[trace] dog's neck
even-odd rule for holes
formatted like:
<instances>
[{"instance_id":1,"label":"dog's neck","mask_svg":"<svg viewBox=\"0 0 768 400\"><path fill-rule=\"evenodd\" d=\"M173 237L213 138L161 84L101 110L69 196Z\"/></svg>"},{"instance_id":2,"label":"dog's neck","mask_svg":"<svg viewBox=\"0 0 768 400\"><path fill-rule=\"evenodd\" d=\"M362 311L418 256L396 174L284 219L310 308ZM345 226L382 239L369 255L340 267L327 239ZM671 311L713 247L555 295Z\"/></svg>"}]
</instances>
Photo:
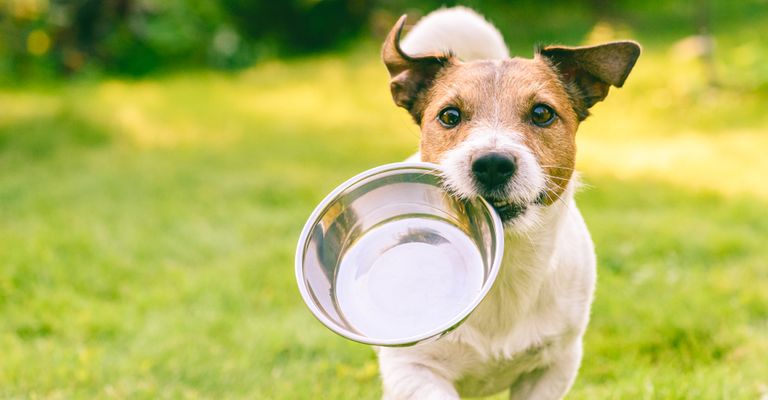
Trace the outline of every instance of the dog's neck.
<instances>
[{"instance_id":1,"label":"dog's neck","mask_svg":"<svg viewBox=\"0 0 768 400\"><path fill-rule=\"evenodd\" d=\"M565 220L574 214L569 210L575 206L573 197L578 184L578 177L574 176L560 200L539 210L530 223L531 227L521 232L511 228L505 232L505 252L498 278L493 288L467 322L471 326L475 326L480 329L485 329L498 324L508 324L521 319L534 307L541 294L543 283L554 273L556 252L555 252ZM505 332L505 329L492 329L497 332Z\"/></svg>"},{"instance_id":2,"label":"dog's neck","mask_svg":"<svg viewBox=\"0 0 768 400\"><path fill-rule=\"evenodd\" d=\"M509 227L505 230L505 256L513 256L519 252L515 249L522 251L530 250L541 256L552 252L556 244L555 240L565 218L567 218L569 208L574 206L574 193L580 184L578 174L574 174L563 193L551 205L537 209L532 215L522 216L525 220L521 221L522 229L516 229L515 226Z\"/></svg>"}]
</instances>

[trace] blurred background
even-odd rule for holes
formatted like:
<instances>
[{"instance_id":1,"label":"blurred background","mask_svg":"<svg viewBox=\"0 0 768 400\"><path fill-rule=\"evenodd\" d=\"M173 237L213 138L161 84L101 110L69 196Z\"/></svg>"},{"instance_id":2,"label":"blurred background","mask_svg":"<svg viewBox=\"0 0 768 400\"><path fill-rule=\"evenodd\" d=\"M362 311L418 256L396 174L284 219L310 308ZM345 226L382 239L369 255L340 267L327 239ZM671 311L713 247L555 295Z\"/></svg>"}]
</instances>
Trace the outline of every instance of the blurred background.
<instances>
[{"instance_id":1,"label":"blurred background","mask_svg":"<svg viewBox=\"0 0 768 400\"><path fill-rule=\"evenodd\" d=\"M146 398L377 399L381 395L373 350L337 337L313 319L294 288L293 253L299 231L315 204L347 177L376 165L403 159L416 150L419 132L406 113L391 104L386 71L379 61L379 44L398 16L408 12L412 24L421 15L454 1L322 0L260 1L233 0L0 0L0 398ZM499 26L515 56L531 57L536 43L585 44L628 38L640 41L645 50L624 88L613 90L580 127L578 166L587 185L577 197L597 246L600 278L581 372L569 399L768 399L768 25L768 0L465 1Z\"/></svg>"}]
</instances>

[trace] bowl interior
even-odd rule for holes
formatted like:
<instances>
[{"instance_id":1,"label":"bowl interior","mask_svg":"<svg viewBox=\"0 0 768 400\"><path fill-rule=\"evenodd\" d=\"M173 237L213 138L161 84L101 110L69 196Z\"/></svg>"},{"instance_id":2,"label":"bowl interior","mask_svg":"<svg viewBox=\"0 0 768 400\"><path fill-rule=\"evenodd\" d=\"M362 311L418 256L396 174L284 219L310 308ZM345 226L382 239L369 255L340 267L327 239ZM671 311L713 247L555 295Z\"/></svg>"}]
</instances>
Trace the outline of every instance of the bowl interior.
<instances>
[{"instance_id":1,"label":"bowl interior","mask_svg":"<svg viewBox=\"0 0 768 400\"><path fill-rule=\"evenodd\" d=\"M334 331L350 339L365 343L381 345L401 345L413 343L449 330L463 320L479 302L492 284L498 268L502 237L498 217L482 199L464 201L451 196L441 186L433 164L402 163L379 168L360 175L342 185L317 208L305 227L297 254L297 277L305 300L317 318Z\"/></svg>"}]
</instances>

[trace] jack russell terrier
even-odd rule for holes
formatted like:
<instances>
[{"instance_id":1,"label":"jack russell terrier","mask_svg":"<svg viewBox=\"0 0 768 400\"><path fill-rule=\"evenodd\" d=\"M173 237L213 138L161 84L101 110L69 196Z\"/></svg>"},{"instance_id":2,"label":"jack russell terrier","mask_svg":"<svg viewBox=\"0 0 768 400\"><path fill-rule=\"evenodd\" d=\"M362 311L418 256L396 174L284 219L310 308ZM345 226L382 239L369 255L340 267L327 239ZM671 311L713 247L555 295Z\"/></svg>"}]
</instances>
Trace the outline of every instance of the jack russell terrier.
<instances>
[{"instance_id":1,"label":"jack russell terrier","mask_svg":"<svg viewBox=\"0 0 768 400\"><path fill-rule=\"evenodd\" d=\"M483 396L510 389L510 399L560 399L567 393L577 374L582 356L582 338L588 323L596 276L596 261L591 238L573 198L578 182L574 171L577 127L589 114L589 108L606 97L610 86L622 87L640 53L640 45L629 40L584 47L546 46L537 49L533 59L511 57L498 30L474 11L459 7L438 10L421 19L400 43L406 16L402 16L383 43L382 57L391 77L390 88L395 104L407 110L421 129L420 152L411 159L441 164L447 188L461 198L482 196L492 204L505 223L505 254L497 281L487 297L460 327L440 339L410 347L389 347L377 349L385 399L443 400L469 396Z\"/></svg>"}]
</instances>

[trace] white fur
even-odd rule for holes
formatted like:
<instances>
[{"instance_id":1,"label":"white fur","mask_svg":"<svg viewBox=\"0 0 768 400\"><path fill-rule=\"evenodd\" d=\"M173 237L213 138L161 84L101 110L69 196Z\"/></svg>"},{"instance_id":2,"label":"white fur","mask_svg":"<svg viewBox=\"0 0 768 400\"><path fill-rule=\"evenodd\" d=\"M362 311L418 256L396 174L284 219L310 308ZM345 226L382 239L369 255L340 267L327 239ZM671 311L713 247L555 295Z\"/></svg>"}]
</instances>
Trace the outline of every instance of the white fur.
<instances>
[{"instance_id":1,"label":"white fur","mask_svg":"<svg viewBox=\"0 0 768 400\"><path fill-rule=\"evenodd\" d=\"M498 30L481 16L472 10L464 7L454 7L437 10L420 19L410 32L401 43L401 48L408 54L414 55L428 53L436 51L451 51L460 58L467 61L482 59L503 59L508 57L508 50L502 36Z\"/></svg>"},{"instance_id":2,"label":"white fur","mask_svg":"<svg viewBox=\"0 0 768 400\"><path fill-rule=\"evenodd\" d=\"M469 136L458 146L446 152L440 162L446 172L446 182L456 195L463 198L469 198L477 195L476 183L471 171L471 162L482 154L491 152L502 153L516 160L517 170L513 178L502 191L511 199L523 203L529 203L535 200L545 184L544 174L535 157L529 149L519 139L520 135L495 129L481 129L472 129Z\"/></svg>"},{"instance_id":3,"label":"white fur","mask_svg":"<svg viewBox=\"0 0 768 400\"><path fill-rule=\"evenodd\" d=\"M510 389L510 399L561 399L575 380L582 356L582 337L587 326L596 278L595 255L589 233L573 198L578 179L574 176L559 200L548 206L530 204L527 211L506 226L504 259L496 283L485 299L460 327L440 339L411 347L379 348L378 353L385 400L459 399L459 395L480 396ZM476 189L469 171L471 157L488 151L503 152L517 159L518 171L506 189L510 197L526 203L532 201L544 187L545 177L533 154L512 133L477 127L465 142L447 152L442 161L448 186L460 196L476 196ZM445 27L444 37L456 31L466 32L463 20L477 32L483 31L496 33L482 39L474 38L480 45L496 41L498 32L474 12L460 8L439 11L424 18L429 24L419 22L409 36L417 38L434 37L432 27ZM419 26L430 27L430 31L422 34ZM419 159L417 153L408 160ZM471 49L471 42L462 42ZM478 24L486 26L477 30Z\"/></svg>"},{"instance_id":4,"label":"white fur","mask_svg":"<svg viewBox=\"0 0 768 400\"><path fill-rule=\"evenodd\" d=\"M506 131L482 127L473 129L468 138L463 141L460 145L446 152L440 162L444 171L443 177L448 189L460 198L471 198L477 196L476 181L472 174L471 164L473 160L484 154L492 152L504 154L516 160L517 171L498 197L507 199L520 204L528 204L533 203L542 191L546 188L545 173L530 150L522 144L521 135ZM518 232L526 230L536 224L540 224L539 217L540 207L531 204L525 212L514 219L508 227L513 228Z\"/></svg>"}]
</instances>

